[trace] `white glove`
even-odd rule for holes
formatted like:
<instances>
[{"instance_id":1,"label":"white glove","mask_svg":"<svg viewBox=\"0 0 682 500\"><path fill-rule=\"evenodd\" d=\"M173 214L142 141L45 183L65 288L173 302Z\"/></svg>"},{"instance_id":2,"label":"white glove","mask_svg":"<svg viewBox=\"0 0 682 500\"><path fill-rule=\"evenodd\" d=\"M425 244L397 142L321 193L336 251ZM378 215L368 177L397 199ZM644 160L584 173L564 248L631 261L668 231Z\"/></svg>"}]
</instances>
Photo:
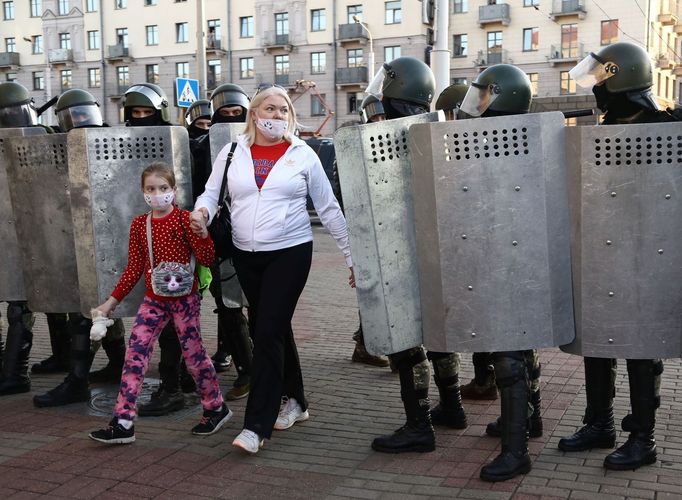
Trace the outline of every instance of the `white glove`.
<instances>
[{"instance_id":1,"label":"white glove","mask_svg":"<svg viewBox=\"0 0 682 500\"><path fill-rule=\"evenodd\" d=\"M109 326L113 325L114 321L105 316L103 312L97 309L91 309L91 315L93 323L90 332L90 339L93 341L100 341L106 336L107 330Z\"/></svg>"}]
</instances>

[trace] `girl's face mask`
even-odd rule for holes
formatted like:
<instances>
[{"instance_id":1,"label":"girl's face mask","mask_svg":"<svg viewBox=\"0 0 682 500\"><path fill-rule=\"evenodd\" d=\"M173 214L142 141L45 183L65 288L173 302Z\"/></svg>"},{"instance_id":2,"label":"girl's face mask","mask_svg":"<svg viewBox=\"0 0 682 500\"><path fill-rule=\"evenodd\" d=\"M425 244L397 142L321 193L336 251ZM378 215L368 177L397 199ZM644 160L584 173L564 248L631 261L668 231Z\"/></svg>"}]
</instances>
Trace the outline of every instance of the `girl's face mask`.
<instances>
[{"instance_id":1,"label":"girl's face mask","mask_svg":"<svg viewBox=\"0 0 682 500\"><path fill-rule=\"evenodd\" d=\"M159 194L150 194L144 193L144 198L146 203L153 209L159 210L163 210L169 207L173 203L175 195L175 191L168 191L170 192Z\"/></svg>"}]
</instances>

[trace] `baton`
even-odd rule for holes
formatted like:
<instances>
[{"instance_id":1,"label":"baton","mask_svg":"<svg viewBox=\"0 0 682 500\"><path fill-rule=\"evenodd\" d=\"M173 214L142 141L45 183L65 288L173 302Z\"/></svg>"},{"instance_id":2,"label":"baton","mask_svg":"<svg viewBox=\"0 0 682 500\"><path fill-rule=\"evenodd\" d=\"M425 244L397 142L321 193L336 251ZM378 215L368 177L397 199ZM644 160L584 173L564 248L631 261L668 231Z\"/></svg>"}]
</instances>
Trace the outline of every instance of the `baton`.
<instances>
[{"instance_id":1,"label":"baton","mask_svg":"<svg viewBox=\"0 0 682 500\"><path fill-rule=\"evenodd\" d=\"M583 109L568 111L562 111L563 114L565 118L570 118L587 116L591 116L595 114L595 110L592 108L588 109Z\"/></svg>"},{"instance_id":2,"label":"baton","mask_svg":"<svg viewBox=\"0 0 682 500\"><path fill-rule=\"evenodd\" d=\"M59 96L54 96L42 106L36 110L37 115L40 116L44 112L55 104L59 98Z\"/></svg>"}]
</instances>

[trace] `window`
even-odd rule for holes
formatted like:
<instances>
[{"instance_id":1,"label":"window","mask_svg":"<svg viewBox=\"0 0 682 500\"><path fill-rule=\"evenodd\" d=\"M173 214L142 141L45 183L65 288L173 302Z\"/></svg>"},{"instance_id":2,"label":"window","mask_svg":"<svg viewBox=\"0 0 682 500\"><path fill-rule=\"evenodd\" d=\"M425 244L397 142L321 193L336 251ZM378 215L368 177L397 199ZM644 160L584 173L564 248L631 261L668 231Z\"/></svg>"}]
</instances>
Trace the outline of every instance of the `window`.
<instances>
[{"instance_id":1,"label":"window","mask_svg":"<svg viewBox=\"0 0 682 500\"><path fill-rule=\"evenodd\" d=\"M254 19L251 15L247 17L240 17L240 38L250 38L254 36Z\"/></svg>"},{"instance_id":2,"label":"window","mask_svg":"<svg viewBox=\"0 0 682 500\"><path fill-rule=\"evenodd\" d=\"M128 1L126 0L115 0L115 8L118 9L126 9Z\"/></svg>"},{"instance_id":3,"label":"window","mask_svg":"<svg viewBox=\"0 0 682 500\"><path fill-rule=\"evenodd\" d=\"M539 0L523 0L523 7L529 7L538 6L539 4Z\"/></svg>"},{"instance_id":4,"label":"window","mask_svg":"<svg viewBox=\"0 0 682 500\"><path fill-rule=\"evenodd\" d=\"M350 114L354 114L358 113L358 107L361 102L362 101L358 99L358 95L355 93L348 93L347 96L348 109L347 113Z\"/></svg>"},{"instance_id":5,"label":"window","mask_svg":"<svg viewBox=\"0 0 682 500\"><path fill-rule=\"evenodd\" d=\"M601 21L601 45L608 45L618 41L618 20L617 19L613 20Z\"/></svg>"},{"instance_id":6,"label":"window","mask_svg":"<svg viewBox=\"0 0 682 500\"><path fill-rule=\"evenodd\" d=\"M355 23L354 17L357 17L361 22L363 19L363 5L349 5L347 8L347 24L351 24Z\"/></svg>"},{"instance_id":7,"label":"window","mask_svg":"<svg viewBox=\"0 0 682 500\"><path fill-rule=\"evenodd\" d=\"M100 49L100 35L99 31L88 31L87 33L88 45L88 50L93 50Z\"/></svg>"},{"instance_id":8,"label":"window","mask_svg":"<svg viewBox=\"0 0 682 500\"><path fill-rule=\"evenodd\" d=\"M248 57L246 58L240 58L240 79L249 79L254 77L254 57Z\"/></svg>"},{"instance_id":9,"label":"window","mask_svg":"<svg viewBox=\"0 0 682 500\"><path fill-rule=\"evenodd\" d=\"M69 0L58 0L58 15L63 16L68 14L69 10Z\"/></svg>"},{"instance_id":10,"label":"window","mask_svg":"<svg viewBox=\"0 0 682 500\"><path fill-rule=\"evenodd\" d=\"M120 92L123 93L124 89L125 91L129 85L129 66L120 66L116 68L116 70L118 87Z\"/></svg>"},{"instance_id":11,"label":"window","mask_svg":"<svg viewBox=\"0 0 682 500\"><path fill-rule=\"evenodd\" d=\"M347 52L347 67L349 68L363 66L363 49L348 49Z\"/></svg>"},{"instance_id":12,"label":"window","mask_svg":"<svg viewBox=\"0 0 682 500\"><path fill-rule=\"evenodd\" d=\"M9 82L13 82L17 81L17 73L6 73L6 81Z\"/></svg>"},{"instance_id":13,"label":"window","mask_svg":"<svg viewBox=\"0 0 682 500\"><path fill-rule=\"evenodd\" d=\"M13 20L14 18L14 5L13 0L5 0L7 1L3 1L3 12L4 20Z\"/></svg>"},{"instance_id":14,"label":"window","mask_svg":"<svg viewBox=\"0 0 682 500\"><path fill-rule=\"evenodd\" d=\"M221 60L216 58L215 60L208 60L207 65L207 86L210 88L214 88L218 86L221 82L222 73Z\"/></svg>"},{"instance_id":15,"label":"window","mask_svg":"<svg viewBox=\"0 0 682 500\"><path fill-rule=\"evenodd\" d=\"M181 78L189 78L189 63L187 62L179 62L181 63L176 63L176 77Z\"/></svg>"},{"instance_id":16,"label":"window","mask_svg":"<svg viewBox=\"0 0 682 500\"><path fill-rule=\"evenodd\" d=\"M468 85L468 82L466 77L453 77L451 83L454 85Z\"/></svg>"},{"instance_id":17,"label":"window","mask_svg":"<svg viewBox=\"0 0 682 500\"><path fill-rule=\"evenodd\" d=\"M502 31L496 31L494 32L487 32L487 59L486 63L489 65L502 63Z\"/></svg>"},{"instance_id":18,"label":"window","mask_svg":"<svg viewBox=\"0 0 682 500\"><path fill-rule=\"evenodd\" d=\"M323 104L324 99L326 94L320 94L319 97L315 95L311 95L311 116L322 116L326 115L326 110Z\"/></svg>"},{"instance_id":19,"label":"window","mask_svg":"<svg viewBox=\"0 0 682 500\"><path fill-rule=\"evenodd\" d=\"M124 48L128 48L128 32L127 28L117 28L116 31L116 35L117 45L119 45L123 47Z\"/></svg>"},{"instance_id":20,"label":"window","mask_svg":"<svg viewBox=\"0 0 682 500\"><path fill-rule=\"evenodd\" d=\"M149 83L158 84L160 79L159 78L159 68L158 64L147 64L145 67L146 82Z\"/></svg>"},{"instance_id":21,"label":"window","mask_svg":"<svg viewBox=\"0 0 682 500\"><path fill-rule=\"evenodd\" d=\"M59 47L62 49L71 49L71 40L70 33L59 33Z\"/></svg>"},{"instance_id":22,"label":"window","mask_svg":"<svg viewBox=\"0 0 682 500\"><path fill-rule=\"evenodd\" d=\"M41 71L32 72L33 91L34 90L44 90L44 73Z\"/></svg>"},{"instance_id":23,"label":"window","mask_svg":"<svg viewBox=\"0 0 682 500\"><path fill-rule=\"evenodd\" d=\"M560 94L565 95L572 94L576 94L576 84L574 80L570 76L568 71L561 71L560 74Z\"/></svg>"},{"instance_id":24,"label":"window","mask_svg":"<svg viewBox=\"0 0 682 500\"><path fill-rule=\"evenodd\" d=\"M311 55L311 73L316 74L325 73L326 69L326 52L312 52Z\"/></svg>"},{"instance_id":25,"label":"window","mask_svg":"<svg viewBox=\"0 0 682 500\"><path fill-rule=\"evenodd\" d=\"M532 51L538 51L539 28L535 27L536 28L529 28L523 29L523 52Z\"/></svg>"},{"instance_id":26,"label":"window","mask_svg":"<svg viewBox=\"0 0 682 500\"><path fill-rule=\"evenodd\" d=\"M207 35L207 46L210 48L220 48L221 32L221 28L220 19L213 19L207 21L208 32Z\"/></svg>"},{"instance_id":27,"label":"window","mask_svg":"<svg viewBox=\"0 0 682 500\"><path fill-rule=\"evenodd\" d=\"M88 68L88 87L93 88L97 88L101 86L101 77L100 68Z\"/></svg>"},{"instance_id":28,"label":"window","mask_svg":"<svg viewBox=\"0 0 682 500\"><path fill-rule=\"evenodd\" d=\"M316 31L322 31L326 30L326 9L312 9L311 12L311 31L315 32Z\"/></svg>"},{"instance_id":29,"label":"window","mask_svg":"<svg viewBox=\"0 0 682 500\"><path fill-rule=\"evenodd\" d=\"M401 50L400 46L386 46L384 49L384 61L389 62L399 57L401 57Z\"/></svg>"},{"instance_id":30,"label":"window","mask_svg":"<svg viewBox=\"0 0 682 500\"><path fill-rule=\"evenodd\" d=\"M278 76L289 75L289 55L276 55L275 58L275 75Z\"/></svg>"},{"instance_id":31,"label":"window","mask_svg":"<svg viewBox=\"0 0 682 500\"><path fill-rule=\"evenodd\" d=\"M146 45L151 46L159 44L159 36L158 25L150 25L146 27Z\"/></svg>"},{"instance_id":32,"label":"window","mask_svg":"<svg viewBox=\"0 0 682 500\"><path fill-rule=\"evenodd\" d=\"M187 43L189 38L188 33L188 22L183 22L181 23L176 23L176 43Z\"/></svg>"},{"instance_id":33,"label":"window","mask_svg":"<svg viewBox=\"0 0 682 500\"><path fill-rule=\"evenodd\" d=\"M86 12L95 12L99 10L99 0L86 0Z\"/></svg>"},{"instance_id":34,"label":"window","mask_svg":"<svg viewBox=\"0 0 682 500\"><path fill-rule=\"evenodd\" d=\"M527 73L528 76L531 84L532 96L538 96L539 88L539 73Z\"/></svg>"},{"instance_id":35,"label":"window","mask_svg":"<svg viewBox=\"0 0 682 500\"><path fill-rule=\"evenodd\" d=\"M464 13L468 12L468 0L454 0L452 12L456 14L459 13Z\"/></svg>"},{"instance_id":36,"label":"window","mask_svg":"<svg viewBox=\"0 0 682 500\"><path fill-rule=\"evenodd\" d=\"M153 6L157 5L158 1L159 0L144 0L144 5L147 6Z\"/></svg>"},{"instance_id":37,"label":"window","mask_svg":"<svg viewBox=\"0 0 682 500\"><path fill-rule=\"evenodd\" d=\"M42 54L43 52L43 36L41 35L36 35L32 37L32 53L35 54Z\"/></svg>"},{"instance_id":38,"label":"window","mask_svg":"<svg viewBox=\"0 0 682 500\"><path fill-rule=\"evenodd\" d=\"M453 36L453 51L452 53L453 57L464 57L468 55L468 34L458 34Z\"/></svg>"},{"instance_id":39,"label":"window","mask_svg":"<svg viewBox=\"0 0 682 500\"><path fill-rule=\"evenodd\" d=\"M30 16L33 17L41 17L42 13L42 9L41 0L30 0Z\"/></svg>"},{"instance_id":40,"label":"window","mask_svg":"<svg viewBox=\"0 0 682 500\"><path fill-rule=\"evenodd\" d=\"M391 1L385 2L385 24L397 24L401 23L401 1Z\"/></svg>"},{"instance_id":41,"label":"window","mask_svg":"<svg viewBox=\"0 0 682 500\"><path fill-rule=\"evenodd\" d=\"M561 26L561 58L567 58L578 57L578 24L565 24Z\"/></svg>"},{"instance_id":42,"label":"window","mask_svg":"<svg viewBox=\"0 0 682 500\"><path fill-rule=\"evenodd\" d=\"M282 13L275 13L275 34L278 36L285 35L289 35L289 27L288 12Z\"/></svg>"},{"instance_id":43,"label":"window","mask_svg":"<svg viewBox=\"0 0 682 500\"><path fill-rule=\"evenodd\" d=\"M13 36L9 38L5 38L5 51L9 53L17 52L16 51L16 40Z\"/></svg>"},{"instance_id":44,"label":"window","mask_svg":"<svg viewBox=\"0 0 682 500\"><path fill-rule=\"evenodd\" d=\"M72 80L72 69L66 69L60 71L61 90L64 91L72 88L73 81Z\"/></svg>"}]
</instances>

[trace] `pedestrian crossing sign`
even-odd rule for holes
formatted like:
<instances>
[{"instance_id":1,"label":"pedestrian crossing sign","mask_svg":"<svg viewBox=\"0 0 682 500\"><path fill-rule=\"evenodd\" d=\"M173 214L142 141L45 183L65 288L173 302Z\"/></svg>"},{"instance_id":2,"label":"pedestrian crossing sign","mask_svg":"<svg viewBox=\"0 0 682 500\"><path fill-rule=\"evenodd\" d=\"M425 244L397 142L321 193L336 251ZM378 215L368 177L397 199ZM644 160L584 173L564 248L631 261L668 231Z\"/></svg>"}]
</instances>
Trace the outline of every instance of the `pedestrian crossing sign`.
<instances>
[{"instance_id":1,"label":"pedestrian crossing sign","mask_svg":"<svg viewBox=\"0 0 682 500\"><path fill-rule=\"evenodd\" d=\"M180 78L176 78L176 94L177 106L182 107L188 107L199 98L199 93L198 80L194 79Z\"/></svg>"}]
</instances>

